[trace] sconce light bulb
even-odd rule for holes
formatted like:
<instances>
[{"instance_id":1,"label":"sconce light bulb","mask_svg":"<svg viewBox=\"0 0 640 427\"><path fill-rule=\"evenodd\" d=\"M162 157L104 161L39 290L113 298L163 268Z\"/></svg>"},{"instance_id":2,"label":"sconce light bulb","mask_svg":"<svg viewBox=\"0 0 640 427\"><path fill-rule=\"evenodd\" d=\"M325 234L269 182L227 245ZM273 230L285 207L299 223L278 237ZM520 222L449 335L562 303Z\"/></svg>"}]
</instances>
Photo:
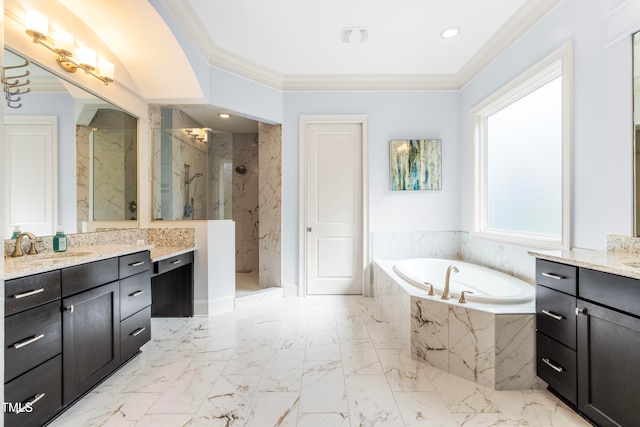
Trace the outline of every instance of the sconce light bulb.
<instances>
[{"instance_id":1,"label":"sconce light bulb","mask_svg":"<svg viewBox=\"0 0 640 427\"><path fill-rule=\"evenodd\" d=\"M38 43L39 40L46 40L48 35L48 20L47 16L35 10L32 10L28 12L25 22L26 22L26 33L33 37L34 43Z\"/></svg>"}]
</instances>

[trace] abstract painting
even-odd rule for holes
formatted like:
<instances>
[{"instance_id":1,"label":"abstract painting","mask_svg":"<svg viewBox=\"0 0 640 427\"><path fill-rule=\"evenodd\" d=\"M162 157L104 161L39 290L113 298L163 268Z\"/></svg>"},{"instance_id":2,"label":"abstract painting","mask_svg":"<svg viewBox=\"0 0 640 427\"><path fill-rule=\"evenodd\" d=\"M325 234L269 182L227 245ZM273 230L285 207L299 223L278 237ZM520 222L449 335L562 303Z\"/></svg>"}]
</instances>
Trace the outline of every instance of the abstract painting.
<instances>
[{"instance_id":1,"label":"abstract painting","mask_svg":"<svg viewBox=\"0 0 640 427\"><path fill-rule=\"evenodd\" d=\"M391 140L390 145L391 183L392 190L441 190L441 140L437 139L417 139L415 140Z\"/></svg>"}]
</instances>

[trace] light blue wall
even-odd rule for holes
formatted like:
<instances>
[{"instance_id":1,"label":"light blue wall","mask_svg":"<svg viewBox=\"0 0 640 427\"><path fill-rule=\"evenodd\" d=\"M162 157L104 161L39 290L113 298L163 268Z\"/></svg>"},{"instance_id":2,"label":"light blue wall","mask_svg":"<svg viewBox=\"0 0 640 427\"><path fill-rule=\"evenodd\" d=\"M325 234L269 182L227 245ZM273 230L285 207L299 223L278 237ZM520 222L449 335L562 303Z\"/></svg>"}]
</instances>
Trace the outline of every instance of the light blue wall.
<instances>
[{"instance_id":1,"label":"light blue wall","mask_svg":"<svg viewBox=\"0 0 640 427\"><path fill-rule=\"evenodd\" d=\"M58 222L67 233L75 232L77 226L76 181L76 129L74 113L74 99L67 93L38 93L34 92L23 95L21 108L14 110L9 108L5 109L5 116L17 115L26 116L34 115L49 116L57 116L58 141ZM25 165L25 176L28 176L29 165Z\"/></svg>"},{"instance_id":2,"label":"light blue wall","mask_svg":"<svg viewBox=\"0 0 640 427\"><path fill-rule=\"evenodd\" d=\"M632 234L632 224L631 43L629 34L640 29L640 0L564 0L542 20L491 63L459 92L364 92L342 93L300 92L285 93L210 66L171 21L168 22L192 63L211 104L231 109L265 121L283 123L283 282L298 283L299 115L367 114L369 118L371 232L420 230L425 231L470 231L470 188L469 109L483 99L568 41L573 41L574 55L572 222L573 247L605 249L608 234ZM443 140L443 190L434 192L394 193L389 190L389 139L439 137ZM158 0L150 0L158 10Z\"/></svg>"},{"instance_id":3,"label":"light blue wall","mask_svg":"<svg viewBox=\"0 0 640 427\"><path fill-rule=\"evenodd\" d=\"M458 205L459 201L460 182L458 178L458 159L461 149L456 120L457 92L383 92L355 93L286 93L284 99L283 143L283 202L283 282L288 283L298 283L299 217L299 118L303 115L332 115L367 114L369 122L368 137L369 146L370 224L371 232L423 230L445 231L458 230L460 221ZM441 191L394 192L390 191L389 141L393 139L405 139L436 138L442 139L443 174Z\"/></svg>"},{"instance_id":4,"label":"light blue wall","mask_svg":"<svg viewBox=\"0 0 640 427\"><path fill-rule=\"evenodd\" d=\"M568 41L572 41L574 58L573 115L573 143L572 222L573 246L594 249L605 249L607 234L632 234L632 176L631 45L630 32L616 23L614 7L623 2L615 0L607 2L576 0L565 0L472 80L460 93L458 111L459 135L469 135L469 109ZM461 188L461 211L470 212L470 182L469 168L462 167L469 162L470 150L463 150L460 160ZM461 226L462 231L470 230L470 216L463 216ZM640 16L635 17L636 26L640 29ZM540 165L540 173L544 173L544 165ZM629 2L640 6L639 0Z\"/></svg>"}]
</instances>

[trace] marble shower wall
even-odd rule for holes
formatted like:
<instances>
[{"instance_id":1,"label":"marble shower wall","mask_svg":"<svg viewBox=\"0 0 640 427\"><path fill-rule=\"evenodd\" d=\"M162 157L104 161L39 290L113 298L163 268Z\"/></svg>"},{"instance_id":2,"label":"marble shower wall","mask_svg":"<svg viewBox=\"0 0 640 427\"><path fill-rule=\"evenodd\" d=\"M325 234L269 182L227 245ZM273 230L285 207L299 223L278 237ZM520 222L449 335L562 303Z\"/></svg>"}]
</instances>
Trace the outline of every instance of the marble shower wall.
<instances>
[{"instance_id":1,"label":"marble shower wall","mask_svg":"<svg viewBox=\"0 0 640 427\"><path fill-rule=\"evenodd\" d=\"M259 163L259 210L260 214L259 221L259 285L264 288L271 287L280 287L282 282L281 275L281 201L282 194L281 175L282 154L281 149L281 126L259 123L259 147L258 151Z\"/></svg>"},{"instance_id":2,"label":"marble shower wall","mask_svg":"<svg viewBox=\"0 0 640 427\"><path fill-rule=\"evenodd\" d=\"M77 210L78 230L82 230L82 222L90 219L90 204L91 190L90 173L93 165L93 220L128 220L137 218L137 212L129 209L130 202L137 202L137 119L123 112L107 109L98 109L88 125L76 125L76 150ZM93 161L90 155L92 139L93 141Z\"/></svg>"},{"instance_id":3,"label":"marble shower wall","mask_svg":"<svg viewBox=\"0 0 640 427\"><path fill-rule=\"evenodd\" d=\"M258 239L259 216L258 185L259 176L258 169L258 133L253 133L239 134L233 134L233 166L232 181L233 207L232 217L236 225L236 272L259 271ZM235 170L243 165L246 172L242 174Z\"/></svg>"},{"instance_id":4,"label":"marble shower wall","mask_svg":"<svg viewBox=\"0 0 640 427\"><path fill-rule=\"evenodd\" d=\"M412 232L380 232L372 233L372 259L377 260L381 259L436 258L459 259L497 270L514 276L535 286L535 259L527 253L534 248L511 245L472 238L469 233L457 231L414 231Z\"/></svg>"}]
</instances>

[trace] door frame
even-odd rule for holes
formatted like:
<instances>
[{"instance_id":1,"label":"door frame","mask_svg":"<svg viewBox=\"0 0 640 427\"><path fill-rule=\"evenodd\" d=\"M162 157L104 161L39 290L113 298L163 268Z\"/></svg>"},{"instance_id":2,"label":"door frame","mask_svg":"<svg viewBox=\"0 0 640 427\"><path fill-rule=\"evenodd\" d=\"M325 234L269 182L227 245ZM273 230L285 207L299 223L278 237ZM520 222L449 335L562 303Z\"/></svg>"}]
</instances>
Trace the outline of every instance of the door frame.
<instances>
[{"instance_id":1,"label":"door frame","mask_svg":"<svg viewBox=\"0 0 640 427\"><path fill-rule=\"evenodd\" d=\"M369 195L369 149L368 126L368 115L301 115L299 119L299 208L299 279L298 296L303 297L307 295L307 222L307 185L308 179L306 166L307 162L307 126L315 124L360 124L362 133L361 166L362 173L361 180L362 225L361 232L361 284L362 295L371 296L370 263L370 245L369 238L370 218Z\"/></svg>"}]
</instances>

